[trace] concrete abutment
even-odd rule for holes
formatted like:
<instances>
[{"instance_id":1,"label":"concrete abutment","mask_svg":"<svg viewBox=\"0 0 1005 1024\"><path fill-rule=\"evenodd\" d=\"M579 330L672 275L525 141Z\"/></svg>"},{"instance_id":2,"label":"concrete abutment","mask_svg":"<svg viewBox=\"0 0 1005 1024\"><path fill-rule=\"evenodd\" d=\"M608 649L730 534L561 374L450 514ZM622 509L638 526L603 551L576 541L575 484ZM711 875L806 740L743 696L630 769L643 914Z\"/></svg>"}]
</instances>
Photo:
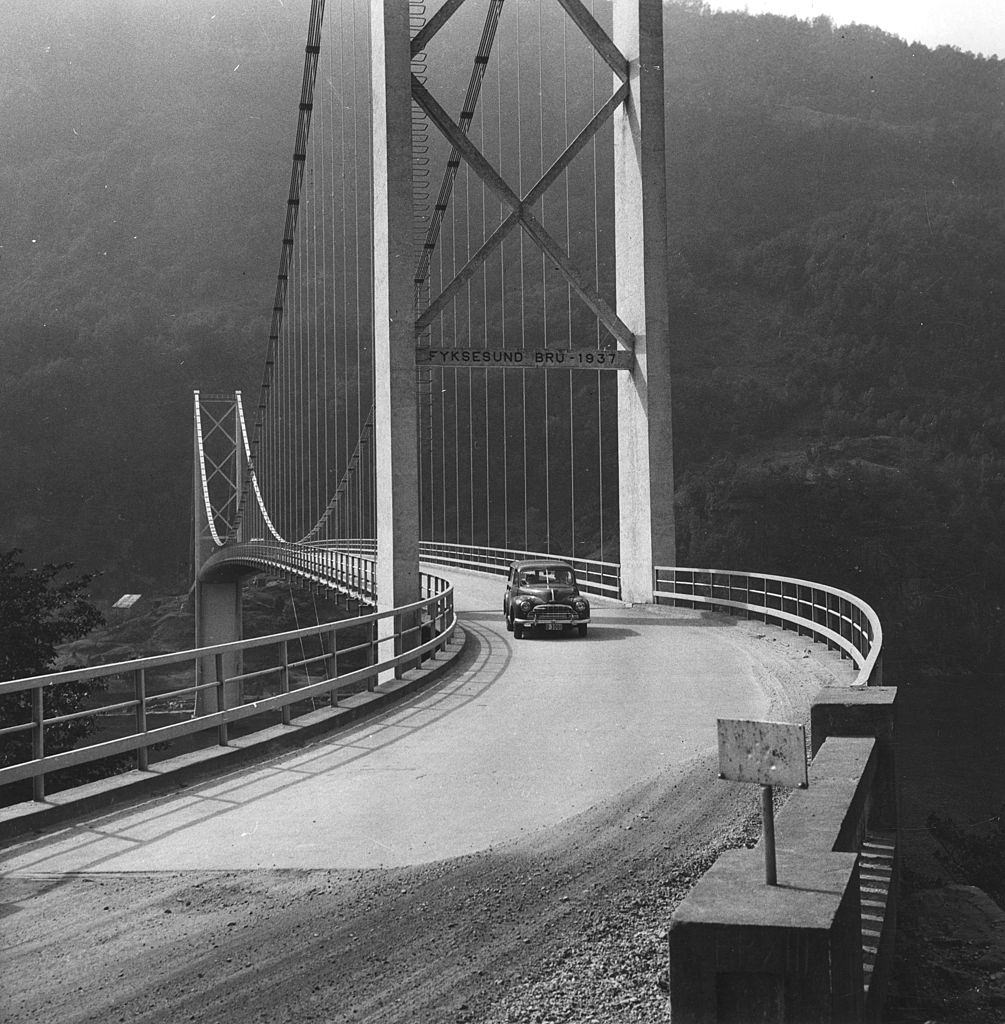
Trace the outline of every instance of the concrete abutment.
<instances>
[{"instance_id":1,"label":"concrete abutment","mask_svg":"<svg viewBox=\"0 0 1005 1024\"><path fill-rule=\"evenodd\" d=\"M858 1024L879 1019L891 960L898 883L896 783L893 754L896 688L851 686L825 688L814 701L811 712L812 748L809 789L794 792L778 815L776 825L778 885L765 885L762 850L732 850L721 856L672 915L670 931L671 1018L675 1024Z\"/></svg>"}]
</instances>

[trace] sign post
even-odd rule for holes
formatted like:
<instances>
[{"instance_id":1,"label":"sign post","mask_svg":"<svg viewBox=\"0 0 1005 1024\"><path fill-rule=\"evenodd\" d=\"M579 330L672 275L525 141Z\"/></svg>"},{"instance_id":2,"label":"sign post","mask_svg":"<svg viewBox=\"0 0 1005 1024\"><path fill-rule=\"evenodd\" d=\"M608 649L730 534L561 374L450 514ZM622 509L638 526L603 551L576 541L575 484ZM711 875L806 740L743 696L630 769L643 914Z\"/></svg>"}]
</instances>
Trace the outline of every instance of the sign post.
<instances>
[{"instance_id":1,"label":"sign post","mask_svg":"<svg viewBox=\"0 0 1005 1024\"><path fill-rule=\"evenodd\" d=\"M762 815L762 838L765 855L765 876L766 884L773 886L777 884L777 872L775 852L774 818L773 811L773 788L769 785L762 785L761 789Z\"/></svg>"},{"instance_id":2,"label":"sign post","mask_svg":"<svg viewBox=\"0 0 1005 1024\"><path fill-rule=\"evenodd\" d=\"M765 880L768 885L777 885L773 804L773 785L808 788L805 730L804 725L759 721L718 719L719 778L758 784L762 786L762 839L765 855Z\"/></svg>"}]
</instances>

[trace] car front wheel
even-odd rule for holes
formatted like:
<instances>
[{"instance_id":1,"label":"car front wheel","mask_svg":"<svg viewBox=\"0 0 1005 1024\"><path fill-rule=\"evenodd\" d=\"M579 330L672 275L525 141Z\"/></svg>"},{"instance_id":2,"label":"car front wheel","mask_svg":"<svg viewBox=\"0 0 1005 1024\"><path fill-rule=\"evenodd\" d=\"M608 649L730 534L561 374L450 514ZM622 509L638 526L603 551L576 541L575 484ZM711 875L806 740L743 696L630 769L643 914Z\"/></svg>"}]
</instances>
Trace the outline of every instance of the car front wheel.
<instances>
[{"instance_id":1,"label":"car front wheel","mask_svg":"<svg viewBox=\"0 0 1005 1024\"><path fill-rule=\"evenodd\" d=\"M579 637L584 638L587 636L588 626L587 624L580 624L578 627L578 631Z\"/></svg>"}]
</instances>

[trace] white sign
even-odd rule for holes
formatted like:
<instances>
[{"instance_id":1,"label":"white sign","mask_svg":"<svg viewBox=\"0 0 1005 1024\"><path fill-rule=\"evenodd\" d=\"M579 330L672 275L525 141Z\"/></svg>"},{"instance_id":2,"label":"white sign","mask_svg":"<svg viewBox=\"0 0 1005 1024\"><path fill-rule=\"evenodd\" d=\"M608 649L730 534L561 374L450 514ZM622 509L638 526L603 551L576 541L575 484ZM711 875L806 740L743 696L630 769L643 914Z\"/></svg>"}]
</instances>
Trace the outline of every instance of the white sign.
<instances>
[{"instance_id":1,"label":"white sign","mask_svg":"<svg viewBox=\"0 0 1005 1024\"><path fill-rule=\"evenodd\" d=\"M435 348L422 346L416 348L416 363L420 365L431 365L456 368L575 369L595 370L602 369L632 369L633 353L626 351L603 351L592 349L571 349L549 348L527 349L479 349Z\"/></svg>"},{"instance_id":2,"label":"white sign","mask_svg":"<svg viewBox=\"0 0 1005 1024\"><path fill-rule=\"evenodd\" d=\"M788 723L719 719L718 724L719 778L764 785L808 788L808 777L804 726Z\"/></svg>"}]
</instances>

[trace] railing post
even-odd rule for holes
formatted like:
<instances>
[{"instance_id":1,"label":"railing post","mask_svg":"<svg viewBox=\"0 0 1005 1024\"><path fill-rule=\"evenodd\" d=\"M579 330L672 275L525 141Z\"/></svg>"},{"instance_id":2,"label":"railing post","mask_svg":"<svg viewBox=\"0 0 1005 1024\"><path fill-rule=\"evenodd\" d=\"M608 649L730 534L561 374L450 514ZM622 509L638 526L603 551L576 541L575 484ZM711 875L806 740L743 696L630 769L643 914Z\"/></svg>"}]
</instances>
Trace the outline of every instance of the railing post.
<instances>
[{"instance_id":1,"label":"railing post","mask_svg":"<svg viewBox=\"0 0 1005 1024\"><path fill-rule=\"evenodd\" d=\"M146 711L146 693L145 670L141 668L133 671L134 694L137 705L135 711L135 724L137 733L145 735L147 730ZM147 771L149 764L149 750L144 739L144 744L137 748L136 755L136 766L138 771Z\"/></svg>"},{"instance_id":2,"label":"railing post","mask_svg":"<svg viewBox=\"0 0 1005 1024\"><path fill-rule=\"evenodd\" d=\"M337 637L337 630L333 628L330 632L330 649L326 664L331 666L327 674L329 679L335 681L335 683L330 692L330 701L333 708L337 706L339 692L337 680L338 678L338 660Z\"/></svg>"},{"instance_id":3,"label":"railing post","mask_svg":"<svg viewBox=\"0 0 1005 1024\"><path fill-rule=\"evenodd\" d=\"M214 655L216 679L217 711L227 711L224 665L224 658L220 652ZM218 727L218 741L220 746L227 746L229 742L228 737L228 722L222 722Z\"/></svg>"},{"instance_id":4,"label":"railing post","mask_svg":"<svg viewBox=\"0 0 1005 1024\"><path fill-rule=\"evenodd\" d=\"M396 611L390 619L393 624L393 630L391 642L392 652L395 656L404 652L405 639L403 633L405 627L406 617ZM393 671L393 678L400 678L406 666L403 664L395 664Z\"/></svg>"},{"instance_id":5,"label":"railing post","mask_svg":"<svg viewBox=\"0 0 1005 1024\"><path fill-rule=\"evenodd\" d=\"M419 643L423 644L432 639L436 632L436 618L435 611L438 603L436 599L431 604L425 605L417 614L420 627L419 636ZM435 647L423 655L420 661L436 659L437 648Z\"/></svg>"},{"instance_id":6,"label":"railing post","mask_svg":"<svg viewBox=\"0 0 1005 1024\"><path fill-rule=\"evenodd\" d=\"M369 624L370 636L370 645L368 655L368 663L372 666L377 664L380 658L379 641L378 621L376 620ZM371 674L367 680L367 688L368 692L373 692L376 684L376 674Z\"/></svg>"},{"instance_id":7,"label":"railing post","mask_svg":"<svg viewBox=\"0 0 1005 1024\"><path fill-rule=\"evenodd\" d=\"M32 747L33 759L40 760L44 758L44 709L43 688L39 686L32 689L32 708L33 716ZM33 801L43 801L45 793L44 769L41 774L33 776Z\"/></svg>"},{"instance_id":8,"label":"railing post","mask_svg":"<svg viewBox=\"0 0 1005 1024\"><path fill-rule=\"evenodd\" d=\"M875 661L873 669L867 682L867 686L883 686L883 658L881 653ZM870 638L870 652L873 643L875 642L873 638Z\"/></svg>"},{"instance_id":9,"label":"railing post","mask_svg":"<svg viewBox=\"0 0 1005 1024\"><path fill-rule=\"evenodd\" d=\"M441 622L442 617L441 612L444 602L442 595L437 594L435 599L428 609L428 613L431 635L439 636L442 631ZM430 653L429 657L435 659L438 653L442 649L443 645L442 640ZM432 586L432 581L430 581L430 589Z\"/></svg>"},{"instance_id":10,"label":"railing post","mask_svg":"<svg viewBox=\"0 0 1005 1024\"><path fill-rule=\"evenodd\" d=\"M288 640L283 640L280 645L281 649L281 661L280 684L281 693L285 695L290 692L290 677ZM281 711L281 721L283 725L290 725L291 717L290 705L287 703L282 706Z\"/></svg>"}]
</instances>

